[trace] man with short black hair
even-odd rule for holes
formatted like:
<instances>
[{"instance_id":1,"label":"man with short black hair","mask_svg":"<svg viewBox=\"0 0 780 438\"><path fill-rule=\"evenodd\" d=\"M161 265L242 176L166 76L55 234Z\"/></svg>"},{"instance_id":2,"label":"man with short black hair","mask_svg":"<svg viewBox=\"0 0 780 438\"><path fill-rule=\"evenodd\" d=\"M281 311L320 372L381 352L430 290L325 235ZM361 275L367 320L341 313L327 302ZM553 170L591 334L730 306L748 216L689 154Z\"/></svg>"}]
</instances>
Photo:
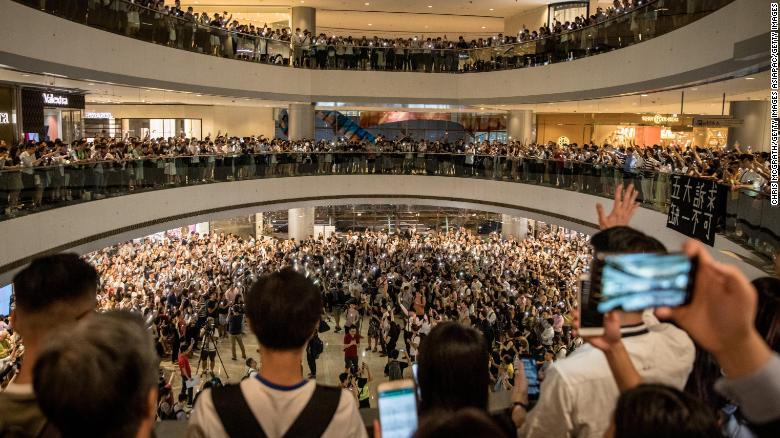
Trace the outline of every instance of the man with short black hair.
<instances>
[{"instance_id":1,"label":"man with short black hair","mask_svg":"<svg viewBox=\"0 0 780 438\"><path fill-rule=\"evenodd\" d=\"M516 400L513 417L519 428L519 436L527 438L550 436L585 437L590 438L603 437L609 426L609 415L604 415L614 409L619 393L603 352L588 345L578 349L576 354L554 363L546 370L538 403L534 409L526 415L525 407L527 400ZM649 382L660 383L682 389L692 369L695 351L693 343L686 333L670 324L660 322L651 315L645 315L641 312L616 311L621 319L621 334L628 353L643 379ZM667 253L666 248L657 239L626 226L612 226L594 235L590 242L596 253Z\"/></svg>"},{"instance_id":2,"label":"man with short black hair","mask_svg":"<svg viewBox=\"0 0 780 438\"><path fill-rule=\"evenodd\" d=\"M93 312L96 306L96 294L98 275L94 268L82 260L74 253L48 256L36 259L27 267L15 275L13 280L16 306L12 318L13 328L22 336L25 352L20 371L14 383L8 385L5 391L0 394L0 436L23 437L38 437L46 426L46 419L40 410L33 388L34 379L33 370L44 345L54 333L60 332L68 324L79 320Z\"/></svg>"},{"instance_id":3,"label":"man with short black hair","mask_svg":"<svg viewBox=\"0 0 780 438\"><path fill-rule=\"evenodd\" d=\"M42 351L34 368L34 387L40 408L63 437L97 437L140 438L151 437L155 423L157 403L159 359L155 351L153 341L142 319L137 315L123 310L96 315L81 321L70 330L54 333Z\"/></svg>"},{"instance_id":4,"label":"man with short black hair","mask_svg":"<svg viewBox=\"0 0 780 438\"><path fill-rule=\"evenodd\" d=\"M218 438L231 436L288 437L367 437L366 431L358 411L354 397L347 392L339 389L317 385L315 381L303 379L301 362L306 345L319 325L322 308L321 294L307 278L289 268L279 272L264 276L253 285L246 298L246 315L248 322L258 341L263 364L256 378L245 379L239 384L203 391L194 409L188 429L188 436Z\"/></svg>"}]
</instances>

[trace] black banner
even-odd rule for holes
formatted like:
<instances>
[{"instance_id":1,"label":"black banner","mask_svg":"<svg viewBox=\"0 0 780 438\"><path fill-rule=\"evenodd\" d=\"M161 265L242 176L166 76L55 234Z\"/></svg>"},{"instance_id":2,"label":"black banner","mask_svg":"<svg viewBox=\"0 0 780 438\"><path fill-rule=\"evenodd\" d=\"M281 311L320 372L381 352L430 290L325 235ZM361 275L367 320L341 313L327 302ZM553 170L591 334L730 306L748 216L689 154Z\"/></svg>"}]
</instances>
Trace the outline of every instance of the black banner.
<instances>
[{"instance_id":1,"label":"black banner","mask_svg":"<svg viewBox=\"0 0 780 438\"><path fill-rule=\"evenodd\" d=\"M667 227L712 246L714 245L715 233L722 227L725 216L725 204L728 188L712 180L680 175L670 175L670 189L669 210L667 218Z\"/></svg>"}]
</instances>

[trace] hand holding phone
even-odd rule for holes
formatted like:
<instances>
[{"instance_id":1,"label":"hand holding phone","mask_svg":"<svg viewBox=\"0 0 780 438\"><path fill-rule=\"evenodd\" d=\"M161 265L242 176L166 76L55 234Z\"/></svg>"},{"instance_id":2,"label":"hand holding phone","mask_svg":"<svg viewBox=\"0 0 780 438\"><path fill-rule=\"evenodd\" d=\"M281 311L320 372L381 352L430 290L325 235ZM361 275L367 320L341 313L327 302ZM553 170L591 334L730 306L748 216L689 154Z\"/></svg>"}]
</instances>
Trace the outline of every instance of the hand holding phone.
<instances>
[{"instance_id":1,"label":"hand holding phone","mask_svg":"<svg viewBox=\"0 0 780 438\"><path fill-rule=\"evenodd\" d=\"M649 308L668 307L677 307L690 303L697 267L697 260L680 253L663 254L653 253L634 253L630 254L597 254L594 258L592 271L590 280L583 280L581 284L580 311L580 335L585 336L601 336L603 332L603 314L613 310L621 310L627 312L638 312Z\"/></svg>"},{"instance_id":2,"label":"hand holding phone","mask_svg":"<svg viewBox=\"0 0 780 438\"><path fill-rule=\"evenodd\" d=\"M379 400L378 405L382 438L411 438L418 426L417 407L417 400L414 382L410 379L382 382L378 387Z\"/></svg>"}]
</instances>

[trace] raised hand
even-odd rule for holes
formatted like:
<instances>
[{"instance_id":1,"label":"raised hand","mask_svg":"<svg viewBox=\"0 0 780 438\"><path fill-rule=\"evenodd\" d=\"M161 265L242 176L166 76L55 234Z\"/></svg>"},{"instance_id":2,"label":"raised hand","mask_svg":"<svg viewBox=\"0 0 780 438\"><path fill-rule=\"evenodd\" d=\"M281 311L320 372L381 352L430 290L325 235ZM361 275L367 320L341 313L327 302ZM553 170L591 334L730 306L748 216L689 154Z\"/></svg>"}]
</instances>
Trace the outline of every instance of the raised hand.
<instances>
[{"instance_id":1,"label":"raised hand","mask_svg":"<svg viewBox=\"0 0 780 438\"><path fill-rule=\"evenodd\" d=\"M617 226L628 226L630 221L639 205L635 202L639 192L631 184L627 189L623 190L623 184L619 184L616 188L616 193L612 209L608 215L605 215L603 206L600 202L596 206L599 222L600 229L603 230Z\"/></svg>"}]
</instances>

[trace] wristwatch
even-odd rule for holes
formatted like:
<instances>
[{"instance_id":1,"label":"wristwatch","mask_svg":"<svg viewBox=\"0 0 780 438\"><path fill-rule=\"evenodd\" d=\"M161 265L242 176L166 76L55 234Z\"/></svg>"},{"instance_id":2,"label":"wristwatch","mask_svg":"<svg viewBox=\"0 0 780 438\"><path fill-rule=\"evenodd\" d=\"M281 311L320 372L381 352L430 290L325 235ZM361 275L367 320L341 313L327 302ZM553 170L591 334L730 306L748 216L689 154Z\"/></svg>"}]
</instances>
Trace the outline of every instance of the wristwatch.
<instances>
[{"instance_id":1,"label":"wristwatch","mask_svg":"<svg viewBox=\"0 0 780 438\"><path fill-rule=\"evenodd\" d=\"M519 402L514 402L513 405L515 407L521 406L527 413L529 410L529 406L527 403Z\"/></svg>"}]
</instances>

